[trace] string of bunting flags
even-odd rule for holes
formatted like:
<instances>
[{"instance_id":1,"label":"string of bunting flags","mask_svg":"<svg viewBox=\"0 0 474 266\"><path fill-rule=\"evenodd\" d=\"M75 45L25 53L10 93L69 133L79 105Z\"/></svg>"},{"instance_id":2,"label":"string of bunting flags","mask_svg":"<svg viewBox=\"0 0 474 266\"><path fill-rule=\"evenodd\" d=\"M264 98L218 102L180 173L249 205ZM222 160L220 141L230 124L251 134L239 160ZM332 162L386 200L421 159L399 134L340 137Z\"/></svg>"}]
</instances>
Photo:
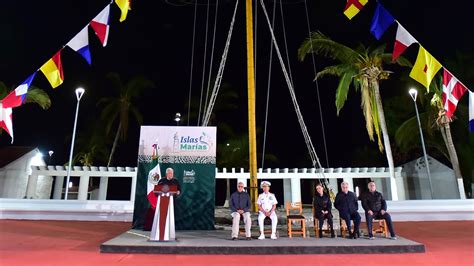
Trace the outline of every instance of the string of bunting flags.
<instances>
[{"instance_id":1,"label":"string of bunting flags","mask_svg":"<svg viewBox=\"0 0 474 266\"><path fill-rule=\"evenodd\" d=\"M390 13L378 0L375 11L371 22L370 33L379 41L387 29L393 24L397 23L397 29L392 56L393 62L411 45L415 43L419 44L419 48L417 57L409 76L424 86L429 93L430 84L435 76L442 67L443 71L443 81L442 102L448 118L451 119L456 109L458 102L465 93L469 90L469 130L474 134L474 93L471 91L450 72L417 41ZM351 19L360 12L363 7L368 3L368 0L347 0L344 12L348 19Z\"/></svg>"},{"instance_id":2,"label":"string of bunting flags","mask_svg":"<svg viewBox=\"0 0 474 266\"><path fill-rule=\"evenodd\" d=\"M33 81L38 71L41 71L49 82L53 89L61 85L64 80L64 76L61 58L61 51L67 46L84 58L90 66L92 62L89 46L88 26L90 26L93 30L103 46L106 46L109 33L109 27L110 7L114 2L113 0L65 45L58 51L45 63L36 71L32 74L14 90L7 95L4 99L0 100L0 127L4 129L11 137L13 144L13 134L12 109L22 105L26 97L27 92ZM119 21L121 22L125 21L129 10L131 10L131 0L115 0L116 5L120 8L121 14Z\"/></svg>"}]
</instances>

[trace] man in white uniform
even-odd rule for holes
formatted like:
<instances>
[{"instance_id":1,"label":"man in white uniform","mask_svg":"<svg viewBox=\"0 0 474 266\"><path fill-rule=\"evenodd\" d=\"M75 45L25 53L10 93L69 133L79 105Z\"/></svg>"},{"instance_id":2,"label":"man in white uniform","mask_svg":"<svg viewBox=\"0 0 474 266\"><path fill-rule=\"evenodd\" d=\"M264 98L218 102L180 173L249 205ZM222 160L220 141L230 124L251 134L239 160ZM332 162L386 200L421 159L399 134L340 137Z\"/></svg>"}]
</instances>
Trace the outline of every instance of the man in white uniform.
<instances>
[{"instance_id":1,"label":"man in white uniform","mask_svg":"<svg viewBox=\"0 0 474 266\"><path fill-rule=\"evenodd\" d=\"M259 209L258 224L259 222L260 233L259 240L265 239L264 230L264 221L265 217L270 217L272 224L272 228L271 239L277 239L276 234L276 230L278 219L275 212L277 200L274 194L269 192L271 183L267 181L261 181L261 188L263 189L263 193L259 195L257 202Z\"/></svg>"}]
</instances>

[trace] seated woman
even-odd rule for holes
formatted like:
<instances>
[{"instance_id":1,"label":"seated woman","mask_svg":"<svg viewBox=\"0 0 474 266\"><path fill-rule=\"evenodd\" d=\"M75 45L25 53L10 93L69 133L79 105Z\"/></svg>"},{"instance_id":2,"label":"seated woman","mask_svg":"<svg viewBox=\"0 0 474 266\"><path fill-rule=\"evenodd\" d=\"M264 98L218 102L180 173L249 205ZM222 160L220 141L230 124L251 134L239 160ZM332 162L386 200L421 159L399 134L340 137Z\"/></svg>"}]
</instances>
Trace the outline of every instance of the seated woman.
<instances>
[{"instance_id":1,"label":"seated woman","mask_svg":"<svg viewBox=\"0 0 474 266\"><path fill-rule=\"evenodd\" d=\"M325 193L321 184L316 185L316 194L313 201L314 211L314 219L319 221L319 238L322 238L322 230L324 219L327 219L328 225L330 226L331 238L335 237L333 226L332 213L331 214L332 205L331 201L328 195Z\"/></svg>"}]
</instances>

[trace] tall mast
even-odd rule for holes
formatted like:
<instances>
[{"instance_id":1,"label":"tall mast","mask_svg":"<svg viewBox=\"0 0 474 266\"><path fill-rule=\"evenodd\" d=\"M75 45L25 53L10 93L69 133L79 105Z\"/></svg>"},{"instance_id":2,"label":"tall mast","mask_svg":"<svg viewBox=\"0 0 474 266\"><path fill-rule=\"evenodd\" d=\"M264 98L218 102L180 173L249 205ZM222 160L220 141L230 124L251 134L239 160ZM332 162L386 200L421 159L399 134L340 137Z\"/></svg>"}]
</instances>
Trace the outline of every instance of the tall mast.
<instances>
[{"instance_id":1,"label":"tall mast","mask_svg":"<svg viewBox=\"0 0 474 266\"><path fill-rule=\"evenodd\" d=\"M249 134L249 162L250 184L250 196L252 204L252 212L258 212L257 199L258 195L257 172L256 143L256 134L255 111L255 92L254 59L254 50L253 43L254 45L253 32L253 10L252 6L253 2L252 0L246 0L246 29L247 51L248 96L248 112Z\"/></svg>"}]
</instances>

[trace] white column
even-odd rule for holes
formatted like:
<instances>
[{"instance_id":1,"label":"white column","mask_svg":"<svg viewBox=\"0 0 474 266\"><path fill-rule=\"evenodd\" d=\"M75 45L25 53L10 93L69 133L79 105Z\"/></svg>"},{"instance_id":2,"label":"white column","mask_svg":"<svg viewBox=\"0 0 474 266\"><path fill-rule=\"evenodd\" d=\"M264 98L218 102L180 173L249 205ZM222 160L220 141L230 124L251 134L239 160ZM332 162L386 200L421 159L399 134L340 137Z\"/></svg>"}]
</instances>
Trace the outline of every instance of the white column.
<instances>
[{"instance_id":1,"label":"white column","mask_svg":"<svg viewBox=\"0 0 474 266\"><path fill-rule=\"evenodd\" d=\"M339 190L338 185L337 178L328 178L330 187L332 190L334 194L335 196ZM314 187L313 189L315 189Z\"/></svg>"},{"instance_id":2,"label":"white column","mask_svg":"<svg viewBox=\"0 0 474 266\"><path fill-rule=\"evenodd\" d=\"M301 202L301 187L300 178L298 177L293 177L290 179L291 185L291 202Z\"/></svg>"},{"instance_id":3,"label":"white column","mask_svg":"<svg viewBox=\"0 0 474 266\"><path fill-rule=\"evenodd\" d=\"M108 177L106 176L102 176L104 177L100 177L99 192L98 200L106 200L108 184ZM133 183L133 180L132 181Z\"/></svg>"},{"instance_id":4,"label":"white column","mask_svg":"<svg viewBox=\"0 0 474 266\"><path fill-rule=\"evenodd\" d=\"M292 202L291 185L291 181L289 178L285 178L284 180L283 178L283 190L284 196L283 194L284 202L285 203L279 204L285 206L286 202Z\"/></svg>"},{"instance_id":5,"label":"white column","mask_svg":"<svg viewBox=\"0 0 474 266\"><path fill-rule=\"evenodd\" d=\"M53 199L61 199L62 197L62 192L64 180L64 176L56 176L55 181L55 183L53 193Z\"/></svg>"},{"instance_id":6,"label":"white column","mask_svg":"<svg viewBox=\"0 0 474 266\"><path fill-rule=\"evenodd\" d=\"M132 177L131 182L131 188L130 201L135 201L136 188L137 176L136 171L135 173Z\"/></svg>"},{"instance_id":7,"label":"white column","mask_svg":"<svg viewBox=\"0 0 474 266\"><path fill-rule=\"evenodd\" d=\"M38 177L39 176L35 174L31 174L28 179L27 187L26 192L26 196L28 199L37 197L36 196L36 192Z\"/></svg>"},{"instance_id":8,"label":"white column","mask_svg":"<svg viewBox=\"0 0 474 266\"><path fill-rule=\"evenodd\" d=\"M466 199L466 197L465 193L464 186L462 178L458 178L457 180L458 186L460 197L460 199Z\"/></svg>"},{"instance_id":9,"label":"white column","mask_svg":"<svg viewBox=\"0 0 474 266\"><path fill-rule=\"evenodd\" d=\"M89 185L89 181L90 177L88 176L80 176L79 188L78 195L78 200L87 200L88 190Z\"/></svg>"},{"instance_id":10,"label":"white column","mask_svg":"<svg viewBox=\"0 0 474 266\"><path fill-rule=\"evenodd\" d=\"M397 180L394 178L390 178L391 195L392 196L391 199L393 201L398 201L398 197L397 184Z\"/></svg>"}]
</instances>

